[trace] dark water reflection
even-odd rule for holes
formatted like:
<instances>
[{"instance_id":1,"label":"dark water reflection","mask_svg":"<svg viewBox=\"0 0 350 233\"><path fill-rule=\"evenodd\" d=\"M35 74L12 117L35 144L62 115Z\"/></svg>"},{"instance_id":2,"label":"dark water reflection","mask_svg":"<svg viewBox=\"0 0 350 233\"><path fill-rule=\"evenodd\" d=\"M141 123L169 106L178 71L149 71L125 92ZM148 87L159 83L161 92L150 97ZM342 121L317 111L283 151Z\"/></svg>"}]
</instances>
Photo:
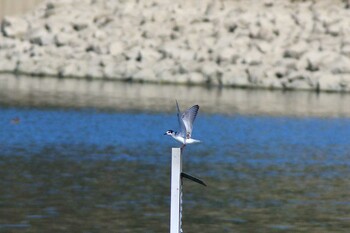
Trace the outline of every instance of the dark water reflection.
<instances>
[{"instance_id":1,"label":"dark water reflection","mask_svg":"<svg viewBox=\"0 0 350 233\"><path fill-rule=\"evenodd\" d=\"M194 86L182 86L132 83L125 83L101 80L63 79L28 77L18 77L2 74L0 78L0 106L10 106L44 108L91 108L103 110L125 112L174 112L174 99L178 100L182 106L188 106L197 103L202 107L201 112L226 114L227 115L237 114L262 115L341 117L350 117L350 94L340 93L321 93L302 91L277 91L255 90Z\"/></svg>"},{"instance_id":2,"label":"dark water reflection","mask_svg":"<svg viewBox=\"0 0 350 233\"><path fill-rule=\"evenodd\" d=\"M177 125L175 115L170 113L122 113L89 109L77 110L20 108L19 107L0 107L0 232L169 232L170 148L178 144L161 134L166 130ZM184 232L348 232L350 228L350 118L307 118L233 115L229 116L200 113L194 135L205 143L186 147L184 170L203 178L209 186L205 188L185 181L184 193Z\"/></svg>"}]
</instances>

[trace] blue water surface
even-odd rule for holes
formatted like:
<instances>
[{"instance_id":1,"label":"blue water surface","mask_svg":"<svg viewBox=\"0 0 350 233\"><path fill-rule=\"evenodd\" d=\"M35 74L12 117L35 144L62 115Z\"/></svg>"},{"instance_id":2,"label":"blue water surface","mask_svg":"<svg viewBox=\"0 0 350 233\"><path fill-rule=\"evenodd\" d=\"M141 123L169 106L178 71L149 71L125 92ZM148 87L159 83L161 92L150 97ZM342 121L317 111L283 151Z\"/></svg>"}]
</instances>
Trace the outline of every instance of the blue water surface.
<instances>
[{"instance_id":1,"label":"blue water surface","mask_svg":"<svg viewBox=\"0 0 350 233\"><path fill-rule=\"evenodd\" d=\"M2 156L29 156L43 152L47 148L56 148L58 154L76 159L98 158L111 157L115 159L135 160L147 163L167 163L169 159L169 152L171 147L179 146L179 144L171 138L163 135L166 130L177 128L176 114L150 113L132 113L100 112L93 109L78 110L52 109L0 108L0 144ZM339 164L350 165L350 119L344 118L307 118L285 117L228 115L208 115L200 113L195 123L193 137L202 140L201 144L187 146L186 153L190 154L187 159L199 163L235 163L243 161L252 165L267 166L289 163L294 164L306 164L321 163L331 165ZM86 150L84 157L79 153L75 153L76 150ZM17 118L18 122L13 121Z\"/></svg>"},{"instance_id":2,"label":"blue water surface","mask_svg":"<svg viewBox=\"0 0 350 233\"><path fill-rule=\"evenodd\" d=\"M0 190L0 231L13 232L60 232L112 232L121 229L126 232L165 232L169 230L169 191L171 147L181 146L170 137L163 135L165 130L177 128L176 114L162 113L126 113L88 109L45 109L0 107L0 186L5 188ZM350 167L350 118L321 118L204 114L200 112L196 120L193 137L202 140L201 144L185 146L183 166L184 171L203 179L208 186L202 186L184 180L184 225L189 232L255 232L278 232L291 230L295 232L331 232L348 233L349 225L348 216L350 205L348 196Z\"/></svg>"}]
</instances>

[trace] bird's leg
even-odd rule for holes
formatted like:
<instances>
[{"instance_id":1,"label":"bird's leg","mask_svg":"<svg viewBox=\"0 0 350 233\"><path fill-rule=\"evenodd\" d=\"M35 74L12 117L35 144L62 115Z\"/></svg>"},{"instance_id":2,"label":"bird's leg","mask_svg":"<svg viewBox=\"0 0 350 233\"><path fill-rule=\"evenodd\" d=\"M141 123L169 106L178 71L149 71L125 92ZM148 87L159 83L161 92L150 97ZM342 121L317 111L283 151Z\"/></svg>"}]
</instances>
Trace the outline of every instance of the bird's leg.
<instances>
[{"instance_id":1,"label":"bird's leg","mask_svg":"<svg viewBox=\"0 0 350 233\"><path fill-rule=\"evenodd\" d=\"M184 147L185 149L186 144L183 144L180 149L181 149L181 152L183 152Z\"/></svg>"}]
</instances>

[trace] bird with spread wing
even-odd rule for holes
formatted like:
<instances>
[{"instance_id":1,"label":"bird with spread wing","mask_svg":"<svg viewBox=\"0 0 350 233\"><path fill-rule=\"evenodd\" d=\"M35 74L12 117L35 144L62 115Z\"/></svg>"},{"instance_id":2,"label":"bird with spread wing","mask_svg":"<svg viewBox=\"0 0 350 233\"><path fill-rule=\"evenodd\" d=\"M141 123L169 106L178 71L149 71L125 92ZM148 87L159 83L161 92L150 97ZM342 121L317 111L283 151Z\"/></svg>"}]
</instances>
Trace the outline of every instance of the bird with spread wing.
<instances>
[{"instance_id":1,"label":"bird with spread wing","mask_svg":"<svg viewBox=\"0 0 350 233\"><path fill-rule=\"evenodd\" d=\"M177 100L176 102L177 112L177 116L180 130L178 131L168 130L163 134L166 135L171 136L176 140L181 143L182 143L182 147L180 148L184 148L187 144L198 143L201 141L192 138L193 124L196 117L199 109L199 105L195 105L188 109L182 113L180 111L179 106Z\"/></svg>"}]
</instances>

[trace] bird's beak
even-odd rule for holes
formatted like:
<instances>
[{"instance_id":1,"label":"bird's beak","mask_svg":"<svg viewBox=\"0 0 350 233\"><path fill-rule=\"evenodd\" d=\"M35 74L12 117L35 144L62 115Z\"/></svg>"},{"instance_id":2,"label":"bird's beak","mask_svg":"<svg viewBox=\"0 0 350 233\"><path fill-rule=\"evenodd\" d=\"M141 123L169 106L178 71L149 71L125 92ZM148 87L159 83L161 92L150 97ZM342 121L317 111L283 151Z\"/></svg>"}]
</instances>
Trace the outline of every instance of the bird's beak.
<instances>
[{"instance_id":1,"label":"bird's beak","mask_svg":"<svg viewBox=\"0 0 350 233\"><path fill-rule=\"evenodd\" d=\"M164 135L167 135L167 133L164 133Z\"/></svg>"}]
</instances>

